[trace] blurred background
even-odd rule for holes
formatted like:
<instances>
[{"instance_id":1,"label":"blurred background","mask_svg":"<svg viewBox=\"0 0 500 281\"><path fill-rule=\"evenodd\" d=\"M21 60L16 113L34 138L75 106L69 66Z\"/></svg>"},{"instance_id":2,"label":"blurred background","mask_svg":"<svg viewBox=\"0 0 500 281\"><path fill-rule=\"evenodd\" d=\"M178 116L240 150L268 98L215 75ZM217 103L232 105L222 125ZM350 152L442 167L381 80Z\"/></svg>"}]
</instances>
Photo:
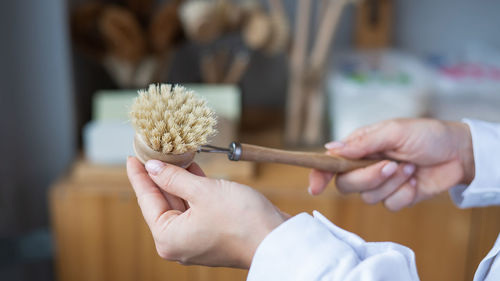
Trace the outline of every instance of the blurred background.
<instances>
[{"instance_id":1,"label":"blurred background","mask_svg":"<svg viewBox=\"0 0 500 281\"><path fill-rule=\"evenodd\" d=\"M2 134L0 173L0 280L245 280L246 272L241 270L186 267L162 260L156 256L150 235L140 215L123 167L126 156L133 154L131 147L133 132L128 122L128 108L137 90L151 83L185 84L207 99L219 116L218 134L211 143L223 146L234 140L276 147L320 151L322 143L331 139L340 139L359 126L394 117L430 117L457 121L466 117L500 122L500 39L498 35L500 2L492 0L477 1L455 0L294 0L290 1L270 0L57 0L35 1L0 1L0 82L0 127ZM388 212L381 206L365 206L357 196L341 196L332 188L322 196L313 199L307 195L307 169L268 164L230 163L222 157L202 156L198 160L210 176L232 179L254 186L285 211L293 214L317 209L337 224L370 241L390 240L405 244L415 250L421 278L425 280L471 280L476 267L500 231L499 208L475 210L457 210L445 195L396 214Z\"/></svg>"}]
</instances>

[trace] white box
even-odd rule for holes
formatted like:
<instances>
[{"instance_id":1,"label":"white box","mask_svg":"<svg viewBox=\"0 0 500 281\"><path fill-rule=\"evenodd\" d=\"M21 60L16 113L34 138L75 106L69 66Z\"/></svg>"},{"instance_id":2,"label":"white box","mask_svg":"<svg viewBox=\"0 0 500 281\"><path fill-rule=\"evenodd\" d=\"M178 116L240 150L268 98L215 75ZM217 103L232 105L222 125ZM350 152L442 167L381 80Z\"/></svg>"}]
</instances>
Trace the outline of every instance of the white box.
<instances>
[{"instance_id":1,"label":"white box","mask_svg":"<svg viewBox=\"0 0 500 281\"><path fill-rule=\"evenodd\" d=\"M430 111L430 115L435 118L446 120L460 120L464 118L470 118L479 119L492 122L500 122L500 51L488 48L470 48L460 53L449 54L434 56L429 60L433 70L434 83Z\"/></svg>"},{"instance_id":2,"label":"white box","mask_svg":"<svg viewBox=\"0 0 500 281\"><path fill-rule=\"evenodd\" d=\"M379 51L377 52L364 52L343 54L336 59L335 70L327 82L327 89L329 96L329 104L330 118L332 127L331 134L332 139L342 139L358 128L366 125L393 118L425 116L427 105L427 97L430 90L430 84L428 78L428 71L422 62L408 55L393 51Z\"/></svg>"}]
</instances>

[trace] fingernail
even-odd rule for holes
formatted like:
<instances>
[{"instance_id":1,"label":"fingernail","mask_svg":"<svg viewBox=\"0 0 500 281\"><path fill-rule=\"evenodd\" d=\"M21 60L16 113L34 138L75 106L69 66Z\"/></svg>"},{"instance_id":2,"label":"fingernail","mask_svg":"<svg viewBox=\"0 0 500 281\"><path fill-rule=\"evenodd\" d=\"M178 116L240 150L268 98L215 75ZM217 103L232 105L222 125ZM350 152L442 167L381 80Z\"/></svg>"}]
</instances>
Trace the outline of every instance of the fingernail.
<instances>
[{"instance_id":1,"label":"fingernail","mask_svg":"<svg viewBox=\"0 0 500 281\"><path fill-rule=\"evenodd\" d=\"M149 173L153 175L157 175L163 168L165 165L166 164L162 162L157 160L149 160L148 162L147 160L145 167L148 172Z\"/></svg>"},{"instance_id":2,"label":"fingernail","mask_svg":"<svg viewBox=\"0 0 500 281\"><path fill-rule=\"evenodd\" d=\"M409 183L412 187L416 187L417 183L416 179L415 178L411 178L409 182Z\"/></svg>"},{"instance_id":3,"label":"fingernail","mask_svg":"<svg viewBox=\"0 0 500 281\"><path fill-rule=\"evenodd\" d=\"M335 141L327 143L323 146L327 149L337 149L345 146L345 143L338 141Z\"/></svg>"},{"instance_id":4,"label":"fingernail","mask_svg":"<svg viewBox=\"0 0 500 281\"><path fill-rule=\"evenodd\" d=\"M311 186L310 185L307 189L309 194L312 195L313 195L312 192Z\"/></svg>"},{"instance_id":5,"label":"fingernail","mask_svg":"<svg viewBox=\"0 0 500 281\"><path fill-rule=\"evenodd\" d=\"M386 177L388 177L395 173L398 167L398 164L395 162L390 162L384 166L381 171L382 175Z\"/></svg>"},{"instance_id":6,"label":"fingernail","mask_svg":"<svg viewBox=\"0 0 500 281\"><path fill-rule=\"evenodd\" d=\"M403 170L404 174L409 176L410 175L414 173L412 172L414 172L416 168L414 164L406 164L403 168Z\"/></svg>"}]
</instances>

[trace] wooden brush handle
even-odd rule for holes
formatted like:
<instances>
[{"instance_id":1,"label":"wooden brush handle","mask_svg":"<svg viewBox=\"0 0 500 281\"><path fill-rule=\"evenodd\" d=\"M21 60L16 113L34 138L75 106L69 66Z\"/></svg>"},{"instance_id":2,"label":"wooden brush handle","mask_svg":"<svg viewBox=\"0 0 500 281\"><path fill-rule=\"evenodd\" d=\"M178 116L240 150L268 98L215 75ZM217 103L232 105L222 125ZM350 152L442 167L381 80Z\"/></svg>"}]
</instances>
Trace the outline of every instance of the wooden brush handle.
<instances>
[{"instance_id":1,"label":"wooden brush handle","mask_svg":"<svg viewBox=\"0 0 500 281\"><path fill-rule=\"evenodd\" d=\"M288 151L247 144L241 144L241 156L239 160L258 162L264 162L279 163L305 167L336 173L339 172L344 172L368 166L381 160L353 160L347 159L337 156L333 156L319 153L305 152Z\"/></svg>"}]
</instances>

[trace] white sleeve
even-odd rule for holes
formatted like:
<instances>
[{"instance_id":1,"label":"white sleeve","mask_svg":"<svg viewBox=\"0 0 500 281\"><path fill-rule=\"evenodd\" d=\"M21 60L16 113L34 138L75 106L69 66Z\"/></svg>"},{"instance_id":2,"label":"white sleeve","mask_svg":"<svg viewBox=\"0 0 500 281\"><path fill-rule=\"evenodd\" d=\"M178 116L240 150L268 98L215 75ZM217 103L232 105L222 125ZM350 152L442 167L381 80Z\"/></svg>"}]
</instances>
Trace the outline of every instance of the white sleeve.
<instances>
[{"instance_id":1,"label":"white sleeve","mask_svg":"<svg viewBox=\"0 0 500 281\"><path fill-rule=\"evenodd\" d=\"M489 206L492 205L500 205L500 124L491 123L475 120L464 119L464 121L469 127L471 132L475 166L475 177L469 186L461 185L455 187L450 190L451 197L457 206L461 208Z\"/></svg>"},{"instance_id":2,"label":"white sleeve","mask_svg":"<svg viewBox=\"0 0 500 281\"><path fill-rule=\"evenodd\" d=\"M307 281L326 280L330 281L339 280L347 281L360 280L366 280L373 281L378 280L397 281L419 280L415 264L414 253L409 249L403 246L389 242L367 243L359 237L334 225L319 213L315 211L313 217L306 213L302 213L288 220L271 232L260 244L255 254L248 274L247 281L263 281L276 280L297 281L302 280Z\"/></svg>"}]
</instances>

